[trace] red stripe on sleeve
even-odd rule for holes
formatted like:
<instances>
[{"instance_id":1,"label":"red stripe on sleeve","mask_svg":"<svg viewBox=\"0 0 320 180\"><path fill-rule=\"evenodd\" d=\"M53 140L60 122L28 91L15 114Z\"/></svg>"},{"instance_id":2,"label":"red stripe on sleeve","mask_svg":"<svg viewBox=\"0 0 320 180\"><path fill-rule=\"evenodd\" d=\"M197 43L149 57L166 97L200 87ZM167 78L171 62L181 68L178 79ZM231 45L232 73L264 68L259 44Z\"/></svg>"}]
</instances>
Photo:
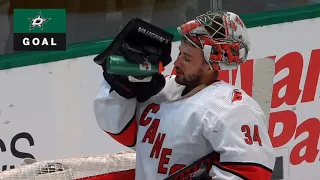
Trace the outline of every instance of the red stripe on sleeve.
<instances>
[{"instance_id":1,"label":"red stripe on sleeve","mask_svg":"<svg viewBox=\"0 0 320 180\"><path fill-rule=\"evenodd\" d=\"M115 134L107 132L111 137L123 145L128 147L132 147L135 146L136 142L137 130L137 123L135 118L132 118L120 133Z\"/></svg>"},{"instance_id":2,"label":"red stripe on sleeve","mask_svg":"<svg viewBox=\"0 0 320 180\"><path fill-rule=\"evenodd\" d=\"M269 169L261 165L252 163L220 163L220 167L224 170L231 173L236 175L246 180L270 180L272 175L272 170Z\"/></svg>"}]
</instances>

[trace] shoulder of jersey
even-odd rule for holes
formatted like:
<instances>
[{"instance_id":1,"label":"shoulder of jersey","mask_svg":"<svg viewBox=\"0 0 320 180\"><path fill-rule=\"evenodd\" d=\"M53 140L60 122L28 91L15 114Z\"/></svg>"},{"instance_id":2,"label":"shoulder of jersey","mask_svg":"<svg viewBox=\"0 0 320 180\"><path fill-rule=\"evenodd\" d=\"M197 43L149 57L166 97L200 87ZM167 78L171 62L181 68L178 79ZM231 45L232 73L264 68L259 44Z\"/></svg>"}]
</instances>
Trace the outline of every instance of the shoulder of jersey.
<instances>
[{"instance_id":1,"label":"shoulder of jersey","mask_svg":"<svg viewBox=\"0 0 320 180\"><path fill-rule=\"evenodd\" d=\"M242 90L232 85L222 81L218 81L207 87L198 93L196 98L198 105L199 103L201 104L212 112L219 116L220 115L222 116L227 112L232 109L245 104L247 105L251 105L256 106L256 105L252 98L248 95Z\"/></svg>"}]
</instances>

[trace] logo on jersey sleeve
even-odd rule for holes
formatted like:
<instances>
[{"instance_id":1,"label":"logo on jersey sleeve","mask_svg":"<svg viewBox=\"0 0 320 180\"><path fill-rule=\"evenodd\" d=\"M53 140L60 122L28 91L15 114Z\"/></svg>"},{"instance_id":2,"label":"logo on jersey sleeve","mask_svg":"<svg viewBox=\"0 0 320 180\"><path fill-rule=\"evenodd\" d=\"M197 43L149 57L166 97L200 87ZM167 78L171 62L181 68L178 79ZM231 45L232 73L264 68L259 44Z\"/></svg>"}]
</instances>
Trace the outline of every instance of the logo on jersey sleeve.
<instances>
[{"instance_id":1,"label":"logo on jersey sleeve","mask_svg":"<svg viewBox=\"0 0 320 180\"><path fill-rule=\"evenodd\" d=\"M243 100L242 99L242 92L240 90L236 89L233 91L232 98L232 102L239 101Z\"/></svg>"}]
</instances>

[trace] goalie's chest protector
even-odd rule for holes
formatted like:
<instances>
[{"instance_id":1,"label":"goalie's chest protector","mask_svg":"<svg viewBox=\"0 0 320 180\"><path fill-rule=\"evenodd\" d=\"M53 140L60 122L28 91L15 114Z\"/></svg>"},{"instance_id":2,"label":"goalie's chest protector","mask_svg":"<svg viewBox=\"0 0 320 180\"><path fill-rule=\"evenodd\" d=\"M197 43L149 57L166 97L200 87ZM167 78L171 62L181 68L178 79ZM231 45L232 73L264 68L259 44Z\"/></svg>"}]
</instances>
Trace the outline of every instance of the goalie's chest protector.
<instances>
[{"instance_id":1,"label":"goalie's chest protector","mask_svg":"<svg viewBox=\"0 0 320 180\"><path fill-rule=\"evenodd\" d=\"M144 174L144 176L140 179L162 179L189 164L209 153L213 151L209 143L202 134L203 125L202 120L206 113L206 109L202 105L198 105L194 102L197 95L194 96L174 102L159 103L155 100L140 106L137 122L139 124L136 147L137 155L137 166L141 166L136 169L138 176Z\"/></svg>"}]
</instances>

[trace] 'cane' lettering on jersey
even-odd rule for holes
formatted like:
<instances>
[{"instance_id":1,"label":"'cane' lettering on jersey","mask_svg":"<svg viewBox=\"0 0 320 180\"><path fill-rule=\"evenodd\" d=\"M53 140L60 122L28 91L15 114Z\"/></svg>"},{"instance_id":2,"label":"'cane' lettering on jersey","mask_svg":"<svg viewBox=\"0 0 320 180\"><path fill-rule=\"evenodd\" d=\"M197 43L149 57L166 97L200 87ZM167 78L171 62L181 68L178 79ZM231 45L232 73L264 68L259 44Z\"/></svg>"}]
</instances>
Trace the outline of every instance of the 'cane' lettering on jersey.
<instances>
[{"instance_id":1,"label":"'cane' lettering on jersey","mask_svg":"<svg viewBox=\"0 0 320 180\"><path fill-rule=\"evenodd\" d=\"M154 158L158 159L161 152L161 156L159 162L158 169L158 173L165 174L167 173L167 168L164 166L168 164L168 163L170 159L170 155L172 154L172 149L164 148L162 148L163 143L165 139L166 135L165 133L158 133L157 131L160 123L160 119L152 119L151 117L147 117L147 116L150 111L153 113L157 113L160 109L160 105L152 103L145 108L140 119L140 125L142 126L146 126L150 124L151 122L151 124L147 130L142 140L142 142L146 143L146 142L153 145L152 149L150 153L150 158ZM156 141L155 139L156 136Z\"/></svg>"}]
</instances>

